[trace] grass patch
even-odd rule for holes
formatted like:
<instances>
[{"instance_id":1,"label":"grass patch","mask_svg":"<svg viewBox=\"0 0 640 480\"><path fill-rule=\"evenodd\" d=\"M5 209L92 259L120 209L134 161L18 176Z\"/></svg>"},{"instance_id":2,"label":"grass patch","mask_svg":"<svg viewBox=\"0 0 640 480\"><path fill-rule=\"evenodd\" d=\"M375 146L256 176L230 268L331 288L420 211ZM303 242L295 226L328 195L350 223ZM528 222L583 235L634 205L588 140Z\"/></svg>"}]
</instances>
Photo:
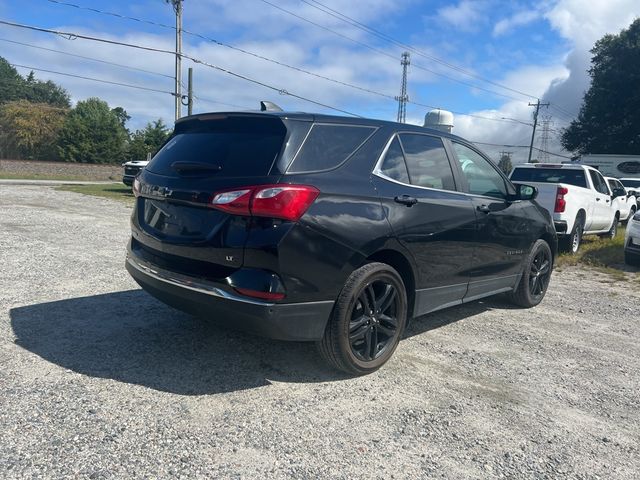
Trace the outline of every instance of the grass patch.
<instances>
[{"instance_id":1,"label":"grass patch","mask_svg":"<svg viewBox=\"0 0 640 480\"><path fill-rule=\"evenodd\" d=\"M50 180L73 181L90 181L95 179L89 177L85 175L66 175L56 174L22 173L0 172L0 179L5 179L32 180Z\"/></svg>"},{"instance_id":2,"label":"grass patch","mask_svg":"<svg viewBox=\"0 0 640 480\"><path fill-rule=\"evenodd\" d=\"M130 188L124 186L121 184L115 183L113 184L85 185L63 185L56 188L57 190L68 191L87 195L91 195L105 198L114 199L125 203L129 205L133 205L135 198Z\"/></svg>"},{"instance_id":3,"label":"grass patch","mask_svg":"<svg viewBox=\"0 0 640 480\"><path fill-rule=\"evenodd\" d=\"M611 275L616 280L627 280L627 274L620 268L624 268L624 241L625 233L624 228L620 228L614 240L602 239L596 236L590 236L583 238L583 241L577 254L563 253L558 256L556 263L558 267L576 266L580 265L594 267L603 272Z\"/></svg>"}]
</instances>

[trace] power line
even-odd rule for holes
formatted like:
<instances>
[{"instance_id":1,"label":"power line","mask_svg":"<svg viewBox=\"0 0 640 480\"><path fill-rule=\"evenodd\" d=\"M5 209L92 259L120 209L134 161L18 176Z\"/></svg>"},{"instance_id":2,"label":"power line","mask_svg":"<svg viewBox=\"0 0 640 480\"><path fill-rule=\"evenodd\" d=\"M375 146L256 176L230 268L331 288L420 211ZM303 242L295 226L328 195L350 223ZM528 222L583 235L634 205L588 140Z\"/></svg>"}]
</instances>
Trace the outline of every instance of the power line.
<instances>
[{"instance_id":1,"label":"power line","mask_svg":"<svg viewBox=\"0 0 640 480\"><path fill-rule=\"evenodd\" d=\"M6 42L19 45L51 52L92 61L127 69L138 71L149 74L151 74L168 78L173 79L172 75L167 75L162 73L151 71L135 67L98 59L96 58L80 55L35 45L8 39L0 38L0 41Z\"/></svg>"},{"instance_id":2,"label":"power line","mask_svg":"<svg viewBox=\"0 0 640 480\"><path fill-rule=\"evenodd\" d=\"M98 82L108 84L142 90L173 95L173 92L162 90L136 85L90 77L62 72L28 66L14 63L9 64L14 67L49 73Z\"/></svg>"},{"instance_id":3,"label":"power line","mask_svg":"<svg viewBox=\"0 0 640 480\"><path fill-rule=\"evenodd\" d=\"M377 53L396 60L395 56L389 53L334 30L304 17L271 2L267 0L259 0L262 2L274 8L310 24L329 32L333 34ZM480 90L499 96L517 101L522 101L522 100L509 95L504 94L473 84L464 81L441 72L413 63L414 67L472 88ZM413 49L409 45L408 49ZM532 96L530 98L536 98Z\"/></svg>"},{"instance_id":4,"label":"power line","mask_svg":"<svg viewBox=\"0 0 640 480\"><path fill-rule=\"evenodd\" d=\"M503 144L491 143L475 141L471 141L469 142L479 145L493 146L497 147L514 148L523 148L530 149L529 145L523 145ZM555 156L570 159L574 158L573 157L556 153L554 152L546 151L536 147L533 147L534 150L549 154Z\"/></svg>"},{"instance_id":5,"label":"power line","mask_svg":"<svg viewBox=\"0 0 640 480\"><path fill-rule=\"evenodd\" d=\"M531 98L536 99L537 96L521 91L482 76L451 63L438 57L424 52L410 45L400 41L376 29L342 13L317 0L299 0L302 2L333 17L338 19L377 37L381 39L394 44L404 49L408 49L417 55L425 58L470 77L474 78L515 93ZM555 107L560 111L573 118L577 116L556 103ZM487 89L486 91L493 93L515 100L520 100L510 96L500 94ZM270 3L264 0L260 0L266 3Z\"/></svg>"},{"instance_id":6,"label":"power line","mask_svg":"<svg viewBox=\"0 0 640 480\"><path fill-rule=\"evenodd\" d=\"M360 115L293 93L281 88L275 87L266 83L232 71L186 54L182 53L182 57L190 60L195 63L220 71L229 75L269 89L277 92L282 95L290 96L316 105L352 116L357 117L361 117ZM74 40L78 38L88 40L115 45L123 46L152 52L176 55L175 51L152 47L138 45L114 40L110 40L91 36L49 29L0 20L0 24L36 31L54 34L70 40Z\"/></svg>"},{"instance_id":7,"label":"power line","mask_svg":"<svg viewBox=\"0 0 640 480\"><path fill-rule=\"evenodd\" d=\"M396 101L396 97L392 95L322 75L269 58L219 41L210 37L183 29L184 34L199 38L230 49L288 68L322 79L391 100ZM168 29L175 30L175 26L101 10L58 0L47 0L51 3L91 11L96 13L134 21ZM265 2L274 7L314 25L329 31L395 60L393 55L360 42L347 36L338 33L328 28L306 19L269 2ZM413 65L423 70L452 80L467 86L515 100L520 101L513 97L479 87L418 65ZM505 119L499 119L455 111L451 113L492 121L505 122ZM408 104L429 108L440 108L440 107L409 100Z\"/></svg>"}]
</instances>

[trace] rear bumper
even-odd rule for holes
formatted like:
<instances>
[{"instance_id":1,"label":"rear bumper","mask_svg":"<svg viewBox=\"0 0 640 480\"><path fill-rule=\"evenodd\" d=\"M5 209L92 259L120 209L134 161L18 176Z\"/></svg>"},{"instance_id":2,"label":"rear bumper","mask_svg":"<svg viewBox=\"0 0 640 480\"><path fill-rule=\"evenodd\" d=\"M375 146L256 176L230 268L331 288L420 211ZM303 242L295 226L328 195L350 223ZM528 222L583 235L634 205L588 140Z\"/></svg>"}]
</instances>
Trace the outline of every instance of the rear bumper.
<instances>
[{"instance_id":1,"label":"rear bumper","mask_svg":"<svg viewBox=\"0 0 640 480\"><path fill-rule=\"evenodd\" d=\"M558 234L564 234L568 233L567 230L567 222L563 220L554 220L554 225L555 229Z\"/></svg>"},{"instance_id":2,"label":"rear bumper","mask_svg":"<svg viewBox=\"0 0 640 480\"><path fill-rule=\"evenodd\" d=\"M124 184L128 186L132 186L135 178L135 175L124 175L122 181Z\"/></svg>"},{"instance_id":3,"label":"rear bumper","mask_svg":"<svg viewBox=\"0 0 640 480\"><path fill-rule=\"evenodd\" d=\"M306 302L302 303L274 303L240 296L227 290L224 286L160 269L139 259L129 251L127 256L126 267L129 273L144 290L168 305L191 314L213 320L228 327L275 339L297 341L315 341L321 339L335 301Z\"/></svg>"}]
</instances>

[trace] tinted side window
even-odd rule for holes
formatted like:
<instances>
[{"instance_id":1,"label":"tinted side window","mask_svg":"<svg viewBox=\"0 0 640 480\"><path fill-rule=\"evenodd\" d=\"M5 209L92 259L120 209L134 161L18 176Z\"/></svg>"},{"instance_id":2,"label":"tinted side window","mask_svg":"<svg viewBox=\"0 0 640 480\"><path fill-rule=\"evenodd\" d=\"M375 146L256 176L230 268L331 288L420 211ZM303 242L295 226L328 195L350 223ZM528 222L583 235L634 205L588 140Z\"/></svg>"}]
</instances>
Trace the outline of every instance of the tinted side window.
<instances>
[{"instance_id":1,"label":"tinted side window","mask_svg":"<svg viewBox=\"0 0 640 480\"><path fill-rule=\"evenodd\" d=\"M380 173L396 181L409 184L410 182L403 152L397 136L392 142L385 156L385 158L380 168Z\"/></svg>"},{"instance_id":2,"label":"tinted side window","mask_svg":"<svg viewBox=\"0 0 640 480\"><path fill-rule=\"evenodd\" d=\"M609 191L603 177L597 172L593 170L589 170L590 175L594 185L594 188L600 193L604 194L609 195Z\"/></svg>"},{"instance_id":3,"label":"tinted side window","mask_svg":"<svg viewBox=\"0 0 640 480\"><path fill-rule=\"evenodd\" d=\"M455 190L455 184L451 167L441 139L433 136L414 134L401 134L400 138L406 159L406 163L411 184L423 187L447 190Z\"/></svg>"},{"instance_id":4,"label":"tinted side window","mask_svg":"<svg viewBox=\"0 0 640 480\"><path fill-rule=\"evenodd\" d=\"M504 199L507 193L505 182L503 178L489 161L473 150L456 142L452 142L463 174L467 180L469 187L469 193L478 195L494 197Z\"/></svg>"},{"instance_id":5,"label":"tinted side window","mask_svg":"<svg viewBox=\"0 0 640 480\"><path fill-rule=\"evenodd\" d=\"M336 167L342 163L375 131L375 127L345 125L314 124L308 136L289 169L288 173L295 173L327 170Z\"/></svg>"}]
</instances>

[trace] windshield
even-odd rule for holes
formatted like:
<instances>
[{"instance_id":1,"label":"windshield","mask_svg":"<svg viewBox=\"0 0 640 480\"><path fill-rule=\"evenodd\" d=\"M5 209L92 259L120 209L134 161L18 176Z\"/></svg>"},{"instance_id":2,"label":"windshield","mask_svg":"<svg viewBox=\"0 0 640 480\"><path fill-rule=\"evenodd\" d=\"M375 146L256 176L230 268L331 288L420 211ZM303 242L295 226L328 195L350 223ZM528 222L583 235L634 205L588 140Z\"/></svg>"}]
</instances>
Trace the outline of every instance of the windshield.
<instances>
[{"instance_id":1,"label":"windshield","mask_svg":"<svg viewBox=\"0 0 640 480\"><path fill-rule=\"evenodd\" d=\"M176 162L193 162L207 166L211 166L213 171L218 170L217 176L234 177L263 176L268 174L283 145L286 129L280 120L244 117L245 118L231 118L212 121L190 122L175 129L176 133L155 156L146 168L150 172L162 175L176 175L177 171L172 165Z\"/></svg>"},{"instance_id":2,"label":"windshield","mask_svg":"<svg viewBox=\"0 0 640 480\"><path fill-rule=\"evenodd\" d=\"M515 182L552 183L563 183L585 188L588 188L586 178L583 170L574 169L552 168L521 168L515 167L510 179Z\"/></svg>"},{"instance_id":3,"label":"windshield","mask_svg":"<svg viewBox=\"0 0 640 480\"><path fill-rule=\"evenodd\" d=\"M640 179L622 179L620 180L625 187L640 187Z\"/></svg>"}]
</instances>

